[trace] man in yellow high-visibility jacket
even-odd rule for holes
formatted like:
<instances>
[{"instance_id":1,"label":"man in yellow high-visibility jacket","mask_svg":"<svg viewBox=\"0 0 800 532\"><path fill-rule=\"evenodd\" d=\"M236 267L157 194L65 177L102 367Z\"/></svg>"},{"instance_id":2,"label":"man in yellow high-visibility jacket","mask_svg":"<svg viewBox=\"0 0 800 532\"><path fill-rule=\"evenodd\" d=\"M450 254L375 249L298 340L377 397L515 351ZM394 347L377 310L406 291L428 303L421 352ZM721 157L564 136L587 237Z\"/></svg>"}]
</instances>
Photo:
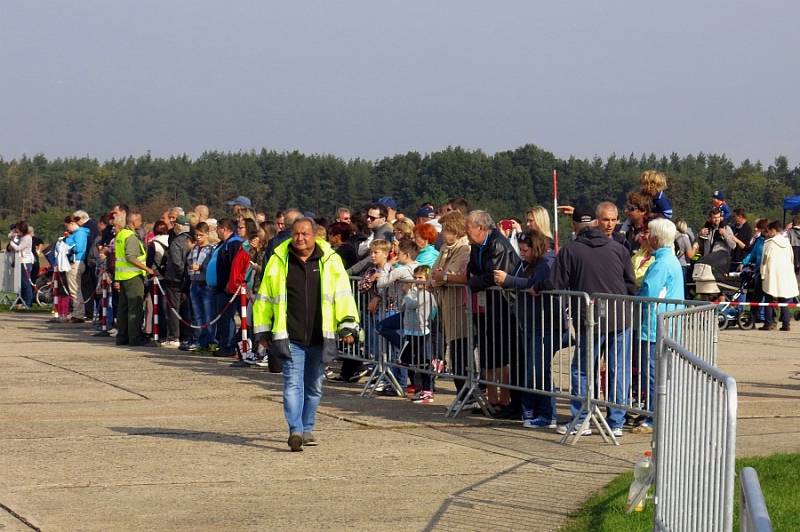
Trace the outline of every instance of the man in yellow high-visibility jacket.
<instances>
[{"instance_id":1,"label":"man in yellow high-visibility jacket","mask_svg":"<svg viewBox=\"0 0 800 532\"><path fill-rule=\"evenodd\" d=\"M316 224L309 218L300 218L293 223L291 239L277 246L266 267L264 276L253 307L253 319L254 333L262 335L262 345L271 344L272 354L283 358L283 395L284 413L289 429L288 444L292 451L301 451L304 445L317 445L313 432L317 410L321 397L325 362L332 360L338 353L337 340L351 345L358 331L358 312L348 277L340 257L325 241L315 239Z\"/></svg>"},{"instance_id":2,"label":"man in yellow high-visibility jacket","mask_svg":"<svg viewBox=\"0 0 800 532\"><path fill-rule=\"evenodd\" d=\"M154 271L145 265L146 257L144 246L135 232L142 224L141 214L137 212L118 212L115 216L114 223L117 230L115 242L115 269L114 273L115 287L119 292L119 299L117 315L117 328L116 345L144 345L146 341L141 331L143 315L144 293L144 283L145 275L152 275Z\"/></svg>"}]
</instances>

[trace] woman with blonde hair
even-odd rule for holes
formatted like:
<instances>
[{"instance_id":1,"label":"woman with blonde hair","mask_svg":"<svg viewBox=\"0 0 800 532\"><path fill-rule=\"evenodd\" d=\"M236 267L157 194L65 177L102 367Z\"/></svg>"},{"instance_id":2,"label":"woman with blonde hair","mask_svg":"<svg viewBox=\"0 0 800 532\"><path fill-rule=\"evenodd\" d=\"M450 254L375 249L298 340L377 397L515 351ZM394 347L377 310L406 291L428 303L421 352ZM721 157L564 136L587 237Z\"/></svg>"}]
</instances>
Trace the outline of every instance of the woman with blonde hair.
<instances>
[{"instance_id":1,"label":"woman with blonde hair","mask_svg":"<svg viewBox=\"0 0 800 532\"><path fill-rule=\"evenodd\" d=\"M548 210L544 207L540 205L537 205L528 210L526 214L526 225L529 231L537 231L543 235L548 239L548 249L553 249L553 235L551 231L550 218Z\"/></svg>"},{"instance_id":2,"label":"woman with blonde hair","mask_svg":"<svg viewBox=\"0 0 800 532\"><path fill-rule=\"evenodd\" d=\"M407 219L397 220L393 225L393 231L394 237L397 241L414 238L414 223Z\"/></svg>"}]
</instances>

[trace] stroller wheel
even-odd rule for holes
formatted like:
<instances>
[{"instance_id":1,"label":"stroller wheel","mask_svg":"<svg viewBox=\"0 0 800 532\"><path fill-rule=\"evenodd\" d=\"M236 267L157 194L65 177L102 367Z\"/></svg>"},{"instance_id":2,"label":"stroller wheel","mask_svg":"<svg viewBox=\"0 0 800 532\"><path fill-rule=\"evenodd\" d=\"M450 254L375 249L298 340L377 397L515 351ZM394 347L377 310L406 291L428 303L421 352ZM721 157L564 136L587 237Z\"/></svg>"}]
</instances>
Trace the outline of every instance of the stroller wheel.
<instances>
[{"instance_id":1,"label":"stroller wheel","mask_svg":"<svg viewBox=\"0 0 800 532\"><path fill-rule=\"evenodd\" d=\"M728 327L729 323L728 316L721 312L717 312L718 326L720 330L724 330Z\"/></svg>"},{"instance_id":2,"label":"stroller wheel","mask_svg":"<svg viewBox=\"0 0 800 532\"><path fill-rule=\"evenodd\" d=\"M754 328L755 324L755 320L752 312L748 311L743 311L738 315L737 319L737 323L740 329L745 330L750 330Z\"/></svg>"}]
</instances>

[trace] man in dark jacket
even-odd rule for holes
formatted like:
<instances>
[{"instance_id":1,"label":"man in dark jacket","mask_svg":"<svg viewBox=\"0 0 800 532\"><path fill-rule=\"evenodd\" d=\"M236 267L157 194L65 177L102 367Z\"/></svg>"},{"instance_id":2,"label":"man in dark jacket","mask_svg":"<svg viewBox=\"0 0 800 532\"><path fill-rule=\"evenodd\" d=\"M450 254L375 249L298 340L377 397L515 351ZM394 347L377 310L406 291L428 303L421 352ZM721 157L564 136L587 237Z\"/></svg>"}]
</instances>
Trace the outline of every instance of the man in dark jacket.
<instances>
[{"instance_id":1,"label":"man in dark jacket","mask_svg":"<svg viewBox=\"0 0 800 532\"><path fill-rule=\"evenodd\" d=\"M86 266L81 278L81 287L82 293L87 299L85 306L85 315L92 316L94 312L95 302L95 296L97 285L97 274L96 270L98 255L92 247L99 234L99 228L97 222L88 215L87 211L79 210L73 213L74 216L79 218L79 226L89 229L89 236L87 242L87 251L85 257L85 262Z\"/></svg>"},{"instance_id":2,"label":"man in dark jacket","mask_svg":"<svg viewBox=\"0 0 800 532\"><path fill-rule=\"evenodd\" d=\"M491 216L486 211L474 210L466 216L466 232L471 245L470 259L467 270L469 288L478 295L473 301L473 315L477 316L479 353L482 373L487 380L505 384L521 384L511 381L510 375L519 375L517 355L512 349L516 335L516 327L510 319L509 303L501 290L488 290L495 285L494 273L497 269L511 275L517 269L520 259L511 244L496 228ZM506 405L506 388L502 388L498 393L495 386L488 388L488 399L496 411L495 416L508 418L521 416L521 396L515 392L511 393L511 401Z\"/></svg>"},{"instance_id":3,"label":"man in dark jacket","mask_svg":"<svg viewBox=\"0 0 800 532\"><path fill-rule=\"evenodd\" d=\"M597 227L594 210L585 206L577 206L573 214L573 227L577 238L563 247L558 255L551 275L550 284L553 289L603 294L634 295L636 290L632 265L628 251L620 244ZM609 383L606 394L609 401L626 405L628 401L631 341L631 319L622 302L598 298L595 302L595 311L592 317L600 334L594 336L594 369L598 369L601 349L605 347ZM592 330L587 328L586 301L576 299L573 307L579 310L573 318L578 339L578 348L571 363L571 394L584 397L587 389L587 339ZM585 435L592 434L581 400L574 400L571 405L573 420L570 424L558 427L558 432ZM616 437L621 437L625 418L625 409L609 408L608 424Z\"/></svg>"},{"instance_id":4,"label":"man in dark jacket","mask_svg":"<svg viewBox=\"0 0 800 532\"><path fill-rule=\"evenodd\" d=\"M235 329L234 316L240 306L236 303L226 306L231 296L226 291L226 286L231 272L231 268L234 258L242 246L242 240L237 234L237 221L230 219L224 219L218 222L218 234L222 241L216 258L217 287L217 312L222 314L217 326L217 335L219 350L215 352L213 356L225 357L233 355L235 350Z\"/></svg>"},{"instance_id":5,"label":"man in dark jacket","mask_svg":"<svg viewBox=\"0 0 800 532\"><path fill-rule=\"evenodd\" d=\"M188 219L183 215L176 217L170 236L170 243L166 251L166 262L162 284L166 293L169 307L176 310L182 316L189 318L190 308L186 292L188 287L186 267L186 258L191 246L191 240ZM167 310L167 317L168 333L165 345L171 347L181 346L185 350L189 343L192 335L188 329L174 312Z\"/></svg>"}]
</instances>

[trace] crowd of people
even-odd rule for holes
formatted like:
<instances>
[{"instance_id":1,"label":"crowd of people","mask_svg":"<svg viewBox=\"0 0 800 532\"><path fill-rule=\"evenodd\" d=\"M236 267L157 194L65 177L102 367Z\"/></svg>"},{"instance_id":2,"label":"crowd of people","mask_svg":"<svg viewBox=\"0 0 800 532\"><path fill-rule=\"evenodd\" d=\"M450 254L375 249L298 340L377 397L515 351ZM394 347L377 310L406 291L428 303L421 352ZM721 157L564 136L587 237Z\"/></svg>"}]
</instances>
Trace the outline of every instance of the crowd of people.
<instances>
[{"instance_id":1,"label":"crowd of people","mask_svg":"<svg viewBox=\"0 0 800 532\"><path fill-rule=\"evenodd\" d=\"M98 315L100 286L113 286L111 304L106 306L106 326L116 328L116 345L140 346L152 341L154 321L160 325L160 346L236 358L235 366L263 366L284 374L284 407L292 451L317 443L312 430L325 376L352 383L368 374L363 361L374 358L384 337L410 371L393 367L397 391L385 386L387 393L405 392L416 404L434 403L435 379L429 372L412 371L422 361L463 377L469 357L470 333L478 337L480 372L487 380L551 392L550 358L563 342L552 335L561 312L536 301L549 289L682 300L691 278L690 268L699 261L723 272L752 268L755 282L751 300L784 303L798 297L797 275L800 270L800 216L785 228L780 222L758 219L752 227L744 210L729 207L721 190L710 199L707 221L695 234L682 219L675 222L663 172L643 172L639 188L629 193L622 213L612 201L591 205L581 200L559 209L572 219L573 236L558 250L547 207L533 206L523 217L495 221L488 212L470 209L467 200L455 197L440 205L424 203L412 215L399 212L395 199L383 196L362 210L338 209L332 220L293 207L273 214L258 211L244 195L227 202L230 210L213 218L205 205L169 208L156 220L145 223L139 210L118 203L96 220L80 209L64 219L64 236L50 247L49 263L62 279L61 315L71 324L80 324ZM605 353L611 398L626 398L631 391L629 359L611 352L618 346L641 342L652 367L643 368L648 394L654 397L655 351L654 325L631 330L609 318L592 354L580 343L571 368L572 391L580 396L587 387L586 358ZM489 385L484 391L494 416L521 419L526 428L557 428L561 433L591 430L574 423L556 427L554 398ZM32 282L44 245L24 220L13 226L9 245L24 269L20 294L26 305L32 304ZM523 317L539 311L523 342L524 355L511 353ZM344 346L355 346L363 356L343 359L338 377L328 367ZM250 319L256 342L238 342L236 318ZM626 421L625 410L610 408L607 420L618 438ZM433 352L431 322L439 319L447 354ZM476 300L470 303L447 286L468 286ZM500 286L523 294L513 301L491 288ZM775 329L773 309L767 306L763 330ZM476 308L474 328L465 322L467 304ZM789 310L781 307L782 331L790 330ZM641 419L636 430L649 432L652 419ZM573 421L581 421L580 403L572 404ZM247 293L247 311L241 312L238 296ZM519 363L531 370L520 378ZM397 313L384 313L390 301ZM466 382L454 379L459 392ZM654 311L641 319L655 320ZM359 279L352 291L350 277Z\"/></svg>"}]
</instances>

